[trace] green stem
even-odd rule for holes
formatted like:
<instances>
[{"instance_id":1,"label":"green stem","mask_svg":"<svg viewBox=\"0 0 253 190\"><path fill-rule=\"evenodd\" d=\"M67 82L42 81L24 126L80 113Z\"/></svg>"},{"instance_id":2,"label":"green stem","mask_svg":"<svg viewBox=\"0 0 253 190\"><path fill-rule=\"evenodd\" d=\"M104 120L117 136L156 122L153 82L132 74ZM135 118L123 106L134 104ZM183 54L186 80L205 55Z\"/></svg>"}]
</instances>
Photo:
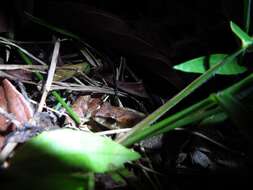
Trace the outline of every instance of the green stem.
<instances>
[{"instance_id":1,"label":"green stem","mask_svg":"<svg viewBox=\"0 0 253 190\"><path fill-rule=\"evenodd\" d=\"M253 78L253 74L250 74L249 76L224 90L216 94L211 94L209 97L194 105L159 122L151 126L146 126L142 131L137 131L134 135L130 136L121 143L126 146L131 146L133 144L151 136L161 134L170 131L170 130L190 124L200 120L208 116L219 112L224 110L228 113L233 111L232 108L224 109L224 105L220 105L221 103L219 97L223 96L227 96L231 97L235 95L241 95L237 93L240 93L244 88L252 86ZM212 109L208 111L205 111L217 105L221 106ZM239 109L240 112L243 109ZM243 115L247 115L246 113ZM216 99L219 98L219 100Z\"/></svg>"},{"instance_id":2,"label":"green stem","mask_svg":"<svg viewBox=\"0 0 253 190\"><path fill-rule=\"evenodd\" d=\"M244 79L240 81L232 86L228 88L221 92L224 94L227 94L236 95L234 94L241 95L237 93L239 93L243 90L241 89L244 89L250 86L252 86L253 78L253 73L251 74Z\"/></svg>"},{"instance_id":3,"label":"green stem","mask_svg":"<svg viewBox=\"0 0 253 190\"><path fill-rule=\"evenodd\" d=\"M33 64L30 58L21 51L19 49L18 52L21 57L24 61L25 62L29 65L32 65ZM35 72L37 78L41 81L45 80L44 79L43 75L41 73L37 72Z\"/></svg>"},{"instance_id":4,"label":"green stem","mask_svg":"<svg viewBox=\"0 0 253 190\"><path fill-rule=\"evenodd\" d=\"M244 14L245 29L246 33L249 34L251 17L251 0L244 0L244 12L245 16Z\"/></svg>"},{"instance_id":5,"label":"green stem","mask_svg":"<svg viewBox=\"0 0 253 190\"><path fill-rule=\"evenodd\" d=\"M196 79L185 88L181 91L178 94L168 101L162 106L155 111L143 120L133 127L133 129L128 133L122 137L118 139L117 138L117 142L124 144L126 144L123 142L128 140L127 139L134 135L137 131L141 131L143 128L148 127L168 111L176 105L182 100L194 91L213 76L217 72L220 67L229 62L230 62L244 51L244 49L240 49L234 53L212 67L203 74Z\"/></svg>"},{"instance_id":6,"label":"green stem","mask_svg":"<svg viewBox=\"0 0 253 190\"><path fill-rule=\"evenodd\" d=\"M221 108L217 107L214 108L207 111L202 110L203 112L198 113L194 113L186 117L181 119L181 120L175 122L174 125L175 126L161 126L159 130L153 134L150 135L154 136L152 135L157 135L165 133L171 131L173 129L183 127L187 125L193 124L199 122L208 117L223 112L223 110Z\"/></svg>"},{"instance_id":7,"label":"green stem","mask_svg":"<svg viewBox=\"0 0 253 190\"><path fill-rule=\"evenodd\" d=\"M175 116L169 117L153 125L148 128L143 129L142 131L129 138L121 144L125 146L131 146L136 143L139 142L144 139L148 138L152 136L157 135L173 130L173 129L182 127L199 121L218 112L220 112L220 108L216 107L208 111L205 110L208 109L214 105L216 105L212 102L211 104L207 105L197 105L200 106L197 110L193 111L196 113L192 113L192 108L188 108L189 115L182 118L178 120L173 118L179 117L177 115L177 113ZM180 116L183 113L179 113Z\"/></svg>"},{"instance_id":8,"label":"green stem","mask_svg":"<svg viewBox=\"0 0 253 190\"><path fill-rule=\"evenodd\" d=\"M79 116L75 113L77 112L74 112L72 108L68 106L66 102L64 100L59 94L58 92L54 91L52 91L52 94L60 104L64 107L71 118L78 124L82 123L80 121L80 120Z\"/></svg>"},{"instance_id":9,"label":"green stem","mask_svg":"<svg viewBox=\"0 0 253 190\"><path fill-rule=\"evenodd\" d=\"M69 115L76 123L76 124L80 124L80 119L79 117L73 110L65 101L59 94L58 92L54 91L52 91L52 94L55 98L66 110ZM31 65L33 64L30 58L21 51L18 51L21 57L27 64ZM37 78L41 81L44 80L43 74L42 76L40 73L36 72L36 74Z\"/></svg>"}]
</instances>

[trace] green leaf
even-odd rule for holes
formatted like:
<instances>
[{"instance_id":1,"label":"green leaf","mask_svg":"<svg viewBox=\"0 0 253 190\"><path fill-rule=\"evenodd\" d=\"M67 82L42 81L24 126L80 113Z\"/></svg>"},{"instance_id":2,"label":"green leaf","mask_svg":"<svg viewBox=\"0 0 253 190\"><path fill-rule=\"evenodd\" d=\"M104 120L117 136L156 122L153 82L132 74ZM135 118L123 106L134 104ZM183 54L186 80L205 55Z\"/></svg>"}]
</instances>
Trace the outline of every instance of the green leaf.
<instances>
[{"instance_id":1,"label":"green leaf","mask_svg":"<svg viewBox=\"0 0 253 190\"><path fill-rule=\"evenodd\" d=\"M208 80L215 75L218 70L224 65L232 61L238 56L244 52L244 51L243 47L234 53L225 58L224 60L216 64L201 75L182 90L177 94L156 110L144 119L133 127L132 130L127 133L116 140L118 142L124 145L124 146L128 146L132 145L137 142L145 136L145 135L141 134L145 128L146 132L147 130L147 136L154 131L152 129L148 132L147 128L153 128L152 124L168 111L176 105L190 94L202 85Z\"/></svg>"},{"instance_id":2,"label":"green leaf","mask_svg":"<svg viewBox=\"0 0 253 190\"><path fill-rule=\"evenodd\" d=\"M187 61L178 65L175 65L174 68L175 69L186 72L197 73L203 73L207 71L208 69L212 67L219 62L223 61L228 55L224 54L213 54L209 56L204 56ZM235 59L225 64L218 70L216 74L225 75L233 75L242 73L246 71L247 70L246 67L238 65L237 59Z\"/></svg>"},{"instance_id":3,"label":"green leaf","mask_svg":"<svg viewBox=\"0 0 253 190\"><path fill-rule=\"evenodd\" d=\"M238 38L240 38L240 39L242 42L242 47L244 48L248 48L251 44L252 46L253 41L251 37L245 32L237 25L233 22L231 20L230 25L231 29Z\"/></svg>"},{"instance_id":4,"label":"green leaf","mask_svg":"<svg viewBox=\"0 0 253 190\"><path fill-rule=\"evenodd\" d=\"M17 172L24 172L35 173L37 172L46 174L49 173L62 173L75 171L82 172L95 172L102 173L115 170L122 167L125 162L135 160L141 157L139 154L115 142L108 138L102 137L95 134L67 129L59 129L51 131L44 132L38 136L33 138L18 149L12 161L10 171Z\"/></svg>"}]
</instances>

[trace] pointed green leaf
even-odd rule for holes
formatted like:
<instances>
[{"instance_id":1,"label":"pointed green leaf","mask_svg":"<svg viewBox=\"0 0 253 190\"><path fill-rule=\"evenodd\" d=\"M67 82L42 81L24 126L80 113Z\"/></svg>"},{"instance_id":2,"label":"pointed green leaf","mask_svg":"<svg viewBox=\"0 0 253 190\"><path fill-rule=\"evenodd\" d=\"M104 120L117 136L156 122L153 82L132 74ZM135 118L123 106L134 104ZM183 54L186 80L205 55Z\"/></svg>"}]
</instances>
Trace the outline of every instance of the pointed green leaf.
<instances>
[{"instance_id":1,"label":"pointed green leaf","mask_svg":"<svg viewBox=\"0 0 253 190\"><path fill-rule=\"evenodd\" d=\"M21 171L45 173L60 173L73 171L94 172L101 173L114 170L123 167L124 162L135 160L141 157L139 154L115 142L108 138L102 137L95 134L67 129L59 129L51 131L44 132L38 136L33 138L17 150L15 156L12 160L12 164L9 170L16 172Z\"/></svg>"},{"instance_id":2,"label":"pointed green leaf","mask_svg":"<svg viewBox=\"0 0 253 190\"><path fill-rule=\"evenodd\" d=\"M252 45L253 41L253 39L245 32L237 25L231 21L230 24L231 29L242 42L242 47L245 48L250 47L248 46Z\"/></svg>"},{"instance_id":3,"label":"pointed green leaf","mask_svg":"<svg viewBox=\"0 0 253 190\"><path fill-rule=\"evenodd\" d=\"M219 62L220 62L228 55L224 54L213 54L209 56L204 56L187 61L178 65L175 65L174 68L175 69L185 72L198 73L203 73L207 71L210 68ZM233 75L242 73L246 71L247 69L244 67L239 65L236 59L225 64L218 70L216 74L225 75Z\"/></svg>"}]
</instances>

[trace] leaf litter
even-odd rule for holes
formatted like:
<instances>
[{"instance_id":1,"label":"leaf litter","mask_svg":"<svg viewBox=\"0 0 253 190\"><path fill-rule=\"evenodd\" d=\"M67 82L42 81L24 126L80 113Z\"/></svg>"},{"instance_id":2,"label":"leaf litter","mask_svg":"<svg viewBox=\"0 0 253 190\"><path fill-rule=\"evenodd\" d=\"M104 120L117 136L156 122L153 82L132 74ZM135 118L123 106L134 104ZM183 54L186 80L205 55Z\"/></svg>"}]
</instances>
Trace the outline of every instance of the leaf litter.
<instances>
[{"instance_id":1,"label":"leaf litter","mask_svg":"<svg viewBox=\"0 0 253 190\"><path fill-rule=\"evenodd\" d=\"M78 42L77 38L66 33L66 38L56 39L55 35L51 41L17 41L1 37L0 42L7 53L0 59L0 75L2 82L0 88L0 158L5 168L12 164L12 156L19 153L24 162L30 162L29 154L31 150L36 150L33 143L43 144L41 134L47 133L52 135L52 145L56 137L52 134L59 129L71 128L82 135L83 131L109 137L113 139L128 131L154 109L151 105L159 106L163 100L158 98L160 103L153 99L160 97L146 89L147 85L129 65L126 61L130 60L127 53L115 57L111 60L105 53ZM231 159L230 153L238 153L240 162L241 154L224 145L223 139L215 140L220 133L216 133L211 137L209 133L193 132L189 133L188 139L182 139L181 135L185 135L186 130L176 130L180 133L173 143L173 138L162 135L143 141L136 147L145 157L135 165L149 183L154 187L160 183L156 176L169 177L162 173L158 172L156 166L163 167L162 171L173 168L177 174L181 172L185 174L192 169L208 169L213 170L225 167L236 168L238 163ZM114 22L119 23L116 32L109 27L103 30L108 38L100 37L104 41L126 52L130 49L137 55L136 59L145 60L149 63L147 67L157 74L167 79L177 87L181 79L175 73L171 76L166 72L170 67L165 57L153 50L151 45L129 31L125 22L106 13L94 11L87 11L86 14L99 20L104 19L109 26ZM210 144L219 146L228 151L229 156L224 158L222 153L214 151L206 145L206 138ZM23 145L32 148L26 150L28 153L23 158L19 148ZM109 189L116 185L114 180L103 179L105 184L110 182ZM52 53L57 41L60 43L59 53ZM135 160L138 156L126 151L127 155ZM164 146L173 144L173 148L168 146L174 155L166 149L164 151ZM123 48L118 39L122 39L126 44ZM20 55L19 51L23 52L29 61ZM38 154L35 154L33 164L36 162ZM137 44L134 49L129 48L133 44ZM67 136L63 141L68 141L71 137ZM109 159L107 169L111 169ZM164 143L164 139L172 141ZM45 149L43 145L37 149ZM153 64L156 60L160 64ZM91 142L96 138L91 137ZM62 31L56 31L59 35ZM138 51L144 47L144 51ZM175 160L175 166L171 164ZM25 182L28 178L22 178ZM179 140L181 144L177 147ZM73 147L78 145L73 143ZM162 149L162 153L157 153ZM14 164L14 168L19 166ZM47 189L54 188L42 187ZM170 79L174 77L175 81Z\"/></svg>"}]
</instances>

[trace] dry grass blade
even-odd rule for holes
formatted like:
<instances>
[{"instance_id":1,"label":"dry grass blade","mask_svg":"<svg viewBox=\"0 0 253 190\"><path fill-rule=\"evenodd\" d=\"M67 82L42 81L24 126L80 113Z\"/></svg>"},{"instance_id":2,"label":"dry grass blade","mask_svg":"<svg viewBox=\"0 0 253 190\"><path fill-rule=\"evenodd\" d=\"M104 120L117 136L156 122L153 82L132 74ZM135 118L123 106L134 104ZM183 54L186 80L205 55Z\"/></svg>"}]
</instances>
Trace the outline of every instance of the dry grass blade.
<instances>
[{"instance_id":1,"label":"dry grass blade","mask_svg":"<svg viewBox=\"0 0 253 190\"><path fill-rule=\"evenodd\" d=\"M102 136L107 135L111 135L123 133L127 132L131 130L131 128L125 128L123 129L119 129L109 130L101 132L97 132L96 134Z\"/></svg>"},{"instance_id":2,"label":"dry grass blade","mask_svg":"<svg viewBox=\"0 0 253 190\"><path fill-rule=\"evenodd\" d=\"M25 69L32 69L41 70L45 70L49 67L48 66L42 65L23 65L7 64L0 64L0 70L10 70Z\"/></svg>"},{"instance_id":3,"label":"dry grass blade","mask_svg":"<svg viewBox=\"0 0 253 190\"><path fill-rule=\"evenodd\" d=\"M39 63L43 65L47 65L45 62L39 59L33 55L23 48L7 39L0 36L0 43L8 45L15 47L24 53L28 56L30 57Z\"/></svg>"},{"instance_id":4,"label":"dry grass blade","mask_svg":"<svg viewBox=\"0 0 253 190\"><path fill-rule=\"evenodd\" d=\"M92 86L82 85L70 83L59 82L55 82L51 85L51 89L54 90L64 90L77 91L84 92L99 93L115 95L115 91L111 88L107 87L100 87ZM128 94L121 92L120 91L118 95L122 96L126 96Z\"/></svg>"},{"instance_id":5,"label":"dry grass blade","mask_svg":"<svg viewBox=\"0 0 253 190\"><path fill-rule=\"evenodd\" d=\"M6 144L2 151L0 153L0 163L4 162L9 156L11 154L18 144L19 143L12 142L7 144Z\"/></svg>"},{"instance_id":6,"label":"dry grass blade","mask_svg":"<svg viewBox=\"0 0 253 190\"><path fill-rule=\"evenodd\" d=\"M53 54L49 70L47 79L45 85L43 89L43 92L39 106L37 111L40 112L42 111L44 103L45 103L46 99L47 96L49 91L50 91L51 85L52 84L55 71L56 68L57 60L59 54L60 44L60 40L57 40L55 43Z\"/></svg>"}]
</instances>

